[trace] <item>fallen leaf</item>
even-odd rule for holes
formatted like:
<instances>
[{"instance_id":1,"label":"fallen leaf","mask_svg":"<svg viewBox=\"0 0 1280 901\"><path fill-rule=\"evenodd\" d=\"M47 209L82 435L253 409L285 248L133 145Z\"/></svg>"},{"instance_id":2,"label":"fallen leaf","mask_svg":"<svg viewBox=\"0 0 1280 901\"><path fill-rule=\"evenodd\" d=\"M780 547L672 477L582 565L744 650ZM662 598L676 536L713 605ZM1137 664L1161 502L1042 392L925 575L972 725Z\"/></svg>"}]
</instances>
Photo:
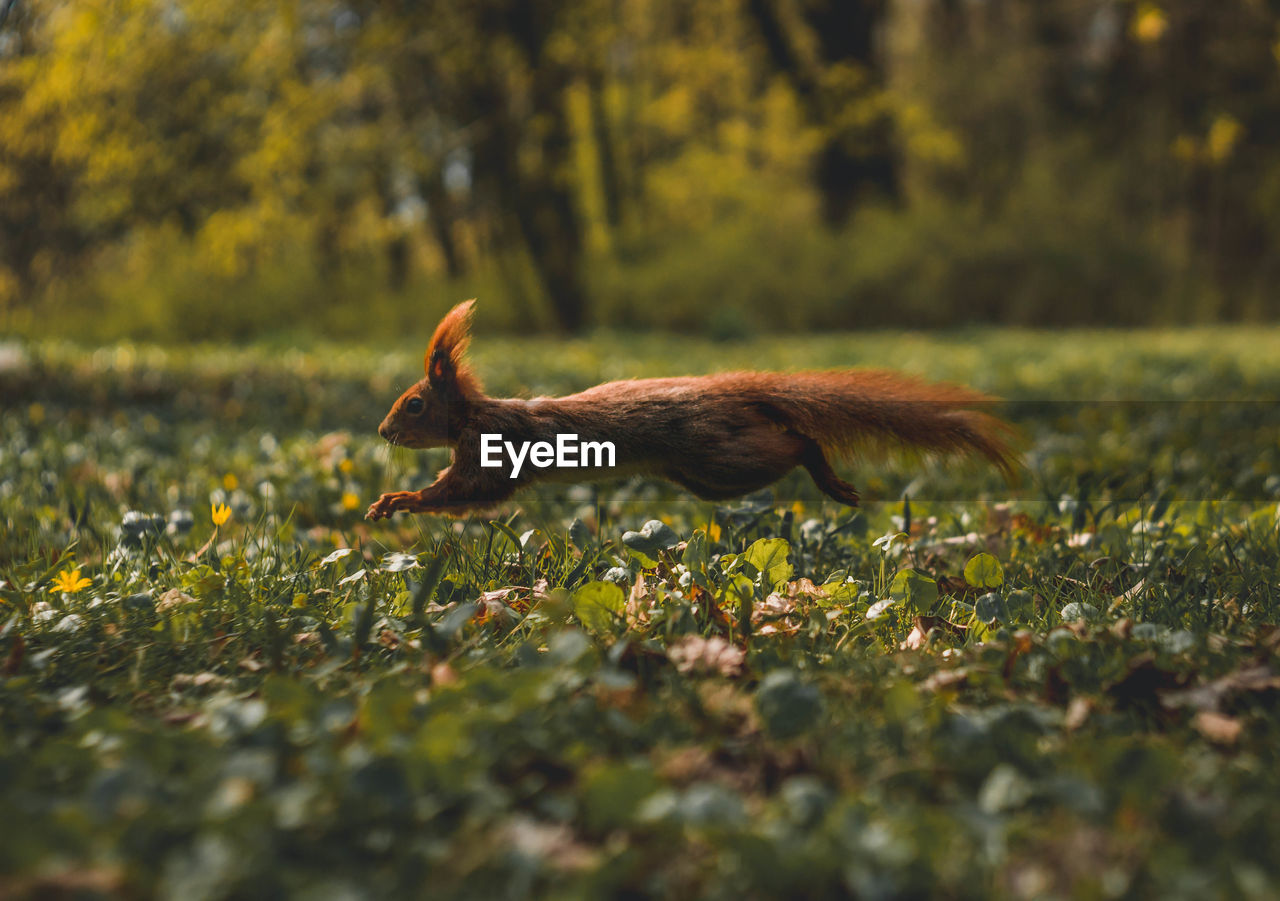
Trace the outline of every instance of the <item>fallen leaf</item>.
<instances>
[{"instance_id":1,"label":"fallen leaf","mask_svg":"<svg viewBox=\"0 0 1280 901\"><path fill-rule=\"evenodd\" d=\"M794 598L781 595L774 591L765 600L754 607L752 613L752 622L759 625L757 633L761 635L780 634L796 634L799 630L800 624L786 618L797 611Z\"/></svg>"},{"instance_id":2,"label":"fallen leaf","mask_svg":"<svg viewBox=\"0 0 1280 901\"><path fill-rule=\"evenodd\" d=\"M366 569L361 568L340 580L337 584L340 588L358 581L364 578L366 574Z\"/></svg>"},{"instance_id":3,"label":"fallen leaf","mask_svg":"<svg viewBox=\"0 0 1280 901\"><path fill-rule=\"evenodd\" d=\"M1069 731L1075 731L1082 727L1096 706L1092 699L1084 696L1076 696L1069 703L1064 720L1064 726Z\"/></svg>"},{"instance_id":4,"label":"fallen leaf","mask_svg":"<svg viewBox=\"0 0 1280 901\"><path fill-rule=\"evenodd\" d=\"M1201 710L1193 717L1192 726L1205 738L1217 744L1226 745L1232 745L1236 743L1243 729L1243 725L1239 719L1209 710Z\"/></svg>"},{"instance_id":5,"label":"fallen leaf","mask_svg":"<svg viewBox=\"0 0 1280 901\"><path fill-rule=\"evenodd\" d=\"M816 585L808 578L801 578L785 584L785 596L794 599L801 597L828 597L827 591Z\"/></svg>"},{"instance_id":6,"label":"fallen leaf","mask_svg":"<svg viewBox=\"0 0 1280 901\"><path fill-rule=\"evenodd\" d=\"M1184 690L1166 693L1161 699L1164 706L1170 708L1186 707L1203 711L1218 711L1231 695L1246 692L1264 692L1280 690L1280 676L1275 675L1265 663L1234 671L1210 682Z\"/></svg>"},{"instance_id":7,"label":"fallen leaf","mask_svg":"<svg viewBox=\"0 0 1280 901\"><path fill-rule=\"evenodd\" d=\"M206 671L195 674L176 674L171 681L171 687L176 690L181 690L191 688L203 688L208 687L219 688L230 682L227 678L216 673Z\"/></svg>"},{"instance_id":8,"label":"fallen leaf","mask_svg":"<svg viewBox=\"0 0 1280 901\"><path fill-rule=\"evenodd\" d=\"M596 861L597 855L587 846L578 842L570 828L564 824L539 821L522 814L517 814L510 819L502 831L500 841L524 856L534 859L556 870L569 871L586 870Z\"/></svg>"},{"instance_id":9,"label":"fallen leaf","mask_svg":"<svg viewBox=\"0 0 1280 901\"><path fill-rule=\"evenodd\" d=\"M681 673L704 672L732 677L740 674L745 660L745 652L718 635L708 638L696 635L687 635L668 649L668 657Z\"/></svg>"},{"instance_id":10,"label":"fallen leaf","mask_svg":"<svg viewBox=\"0 0 1280 901\"><path fill-rule=\"evenodd\" d=\"M1263 624L1257 630L1255 637L1255 641L1259 648L1272 651L1280 647L1280 626L1272 624Z\"/></svg>"},{"instance_id":11,"label":"fallen leaf","mask_svg":"<svg viewBox=\"0 0 1280 901\"><path fill-rule=\"evenodd\" d=\"M899 647L904 650L918 650L926 643L927 637L926 633L917 622L903 643Z\"/></svg>"},{"instance_id":12,"label":"fallen leaf","mask_svg":"<svg viewBox=\"0 0 1280 901\"><path fill-rule=\"evenodd\" d=\"M918 615L913 618L913 629L900 647L904 650L917 650L926 644L930 633L936 631L949 636L955 639L963 641L967 634L966 628L939 616L926 616Z\"/></svg>"},{"instance_id":13,"label":"fallen leaf","mask_svg":"<svg viewBox=\"0 0 1280 901\"><path fill-rule=\"evenodd\" d=\"M629 592L624 611L628 625L633 628L642 626L648 622L648 612L650 608L652 599L649 595L643 572L639 572Z\"/></svg>"},{"instance_id":14,"label":"fallen leaf","mask_svg":"<svg viewBox=\"0 0 1280 901\"><path fill-rule=\"evenodd\" d=\"M874 621L882 617L889 608L895 603L893 599L888 598L877 601L868 608L864 616L868 622Z\"/></svg>"},{"instance_id":15,"label":"fallen leaf","mask_svg":"<svg viewBox=\"0 0 1280 901\"><path fill-rule=\"evenodd\" d=\"M183 606L198 603L196 599L184 593L180 589L174 588L162 594L156 603L156 611L160 613L166 613Z\"/></svg>"},{"instance_id":16,"label":"fallen leaf","mask_svg":"<svg viewBox=\"0 0 1280 901\"><path fill-rule=\"evenodd\" d=\"M1145 589L1145 579L1139 579L1139 581L1126 591L1116 596L1108 609L1108 614L1114 613L1118 608L1126 602L1132 600L1140 595Z\"/></svg>"},{"instance_id":17,"label":"fallen leaf","mask_svg":"<svg viewBox=\"0 0 1280 901\"><path fill-rule=\"evenodd\" d=\"M328 565L342 559L352 553L353 549L349 547L343 547L333 551L315 565L319 568Z\"/></svg>"},{"instance_id":18,"label":"fallen leaf","mask_svg":"<svg viewBox=\"0 0 1280 901\"><path fill-rule=\"evenodd\" d=\"M957 690L965 684L970 676L967 668L959 667L959 668L943 670L935 673L923 681L920 686L923 690L935 692L945 690Z\"/></svg>"},{"instance_id":19,"label":"fallen leaf","mask_svg":"<svg viewBox=\"0 0 1280 901\"><path fill-rule=\"evenodd\" d=\"M447 662L438 662L431 669L431 683L434 685L448 685L456 683L459 677L454 669Z\"/></svg>"}]
</instances>

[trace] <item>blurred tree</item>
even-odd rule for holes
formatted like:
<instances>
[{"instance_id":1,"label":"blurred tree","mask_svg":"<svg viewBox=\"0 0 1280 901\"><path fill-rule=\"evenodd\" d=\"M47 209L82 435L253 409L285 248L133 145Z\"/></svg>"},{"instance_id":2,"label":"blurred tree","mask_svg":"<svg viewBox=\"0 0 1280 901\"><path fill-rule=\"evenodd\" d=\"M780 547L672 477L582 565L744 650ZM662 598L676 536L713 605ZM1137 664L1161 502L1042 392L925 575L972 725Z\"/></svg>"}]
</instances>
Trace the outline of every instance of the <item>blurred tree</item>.
<instances>
[{"instance_id":1,"label":"blurred tree","mask_svg":"<svg viewBox=\"0 0 1280 901\"><path fill-rule=\"evenodd\" d=\"M758 25L772 63L790 80L812 122L820 123L826 135L814 161L813 178L820 195L824 220L832 227L844 226L863 194L894 201L900 200L899 160L892 121L883 94L886 81L885 56L881 50L887 18L888 0L748 0L747 7Z\"/></svg>"},{"instance_id":2,"label":"blurred tree","mask_svg":"<svg viewBox=\"0 0 1280 901\"><path fill-rule=\"evenodd\" d=\"M368 21L363 51L388 70L394 111L411 157L415 158L419 186L427 199L434 232L451 273L463 269L451 231L456 209L444 179L449 165L464 166L474 194L493 222L499 241L508 246L516 236L524 245L560 327L572 332L585 324L586 300L582 279L583 230L576 203L572 162L573 139L566 109L566 91L579 70L580 58L574 41L564 32L579 10L574 4L487 0L475 3L458 0L416 9L382 1L356 7Z\"/></svg>"},{"instance_id":3,"label":"blurred tree","mask_svg":"<svg viewBox=\"0 0 1280 901\"><path fill-rule=\"evenodd\" d=\"M282 229L305 231L316 202L322 132L336 116L334 88L312 77L298 4L256 0L231 7L211 1L168 6L166 16L156 17L153 4L136 0L86 0L75 4L31 3L23 18L25 30L17 57L4 67L6 90L0 113L5 134L23 136L4 143L7 179L19 202L8 209L28 208L42 250L11 255L19 273L46 258L71 265L85 262L104 247L146 228L174 228L201 246L206 264L215 272L243 274L274 246L273 237ZM21 236L25 229L14 224L5 235Z\"/></svg>"},{"instance_id":4,"label":"blurred tree","mask_svg":"<svg viewBox=\"0 0 1280 901\"><path fill-rule=\"evenodd\" d=\"M54 302L97 311L112 297L127 330L130 315L164 333L197 328L247 334L270 323L365 327L375 298L396 311L408 290L505 292L507 322L578 330L591 320L725 328L907 322L1108 320L1125 296L1128 318L1276 314L1280 242L1280 7L1256 0L702 0L439 0L425 5L389 0L76 0L0 0L0 304L35 324ZM695 291L728 306L688 302Z\"/></svg>"},{"instance_id":5,"label":"blurred tree","mask_svg":"<svg viewBox=\"0 0 1280 901\"><path fill-rule=\"evenodd\" d=\"M70 208L75 184L75 168L59 159L56 151L58 127L56 116L27 107L23 102L31 72L39 58L35 18L24 8L14 13L14 3L4 3L0 37L0 133L10 137L0 141L0 310L34 302L38 288L84 247L89 238L73 219Z\"/></svg>"}]
</instances>

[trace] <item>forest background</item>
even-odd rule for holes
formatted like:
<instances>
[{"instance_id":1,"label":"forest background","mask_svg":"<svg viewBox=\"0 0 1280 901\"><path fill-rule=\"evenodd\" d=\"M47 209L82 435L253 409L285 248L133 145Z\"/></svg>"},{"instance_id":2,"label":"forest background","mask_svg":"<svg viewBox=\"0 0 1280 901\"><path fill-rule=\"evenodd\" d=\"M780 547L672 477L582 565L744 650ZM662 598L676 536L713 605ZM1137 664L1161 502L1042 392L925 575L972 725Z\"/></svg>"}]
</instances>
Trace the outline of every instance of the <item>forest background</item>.
<instances>
[{"instance_id":1,"label":"forest background","mask_svg":"<svg viewBox=\"0 0 1280 901\"><path fill-rule=\"evenodd\" d=\"M430 3L183 0L0 0L0 326L10 333L103 340L238 339L296 333L375 339L424 332L453 301L479 294L481 326L512 331L659 328L720 337L800 330L971 325L1162 325L1276 318L1280 254L1280 3L1257 0L872 0L856 3L786 0L434 0Z\"/></svg>"}]
</instances>

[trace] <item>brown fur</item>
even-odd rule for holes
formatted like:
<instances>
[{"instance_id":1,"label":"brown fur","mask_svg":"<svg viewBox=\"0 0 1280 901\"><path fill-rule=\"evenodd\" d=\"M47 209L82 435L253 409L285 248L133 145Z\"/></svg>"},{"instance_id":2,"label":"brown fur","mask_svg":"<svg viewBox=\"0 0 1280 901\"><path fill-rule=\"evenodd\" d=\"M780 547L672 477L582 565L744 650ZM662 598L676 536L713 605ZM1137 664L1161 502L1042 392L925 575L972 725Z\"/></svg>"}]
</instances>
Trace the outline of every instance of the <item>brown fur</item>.
<instances>
[{"instance_id":1,"label":"brown fur","mask_svg":"<svg viewBox=\"0 0 1280 901\"><path fill-rule=\"evenodd\" d=\"M675 481L703 499L727 499L765 487L797 466L804 466L824 493L845 504L858 505L857 491L833 471L827 456L850 456L871 450L905 450L936 454L978 454L988 459L1009 478L1016 476L1016 456L1008 444L1011 428L990 415L969 408L992 400L967 388L924 382L888 371L866 370L791 373L738 372L711 376L617 381L561 398L501 399L486 397L464 359L473 300L456 306L437 327L423 362L427 376L399 397L378 430L389 442L415 448L451 446L453 463L423 490L384 494L369 508L368 517L375 520L397 512L458 514L494 505L533 481L554 479L581 480L638 472ZM615 469L538 469L527 462L514 480L505 454L500 468L480 468L480 435L501 432L505 441L555 441L558 433L574 433L583 441L612 441L617 449Z\"/></svg>"}]
</instances>

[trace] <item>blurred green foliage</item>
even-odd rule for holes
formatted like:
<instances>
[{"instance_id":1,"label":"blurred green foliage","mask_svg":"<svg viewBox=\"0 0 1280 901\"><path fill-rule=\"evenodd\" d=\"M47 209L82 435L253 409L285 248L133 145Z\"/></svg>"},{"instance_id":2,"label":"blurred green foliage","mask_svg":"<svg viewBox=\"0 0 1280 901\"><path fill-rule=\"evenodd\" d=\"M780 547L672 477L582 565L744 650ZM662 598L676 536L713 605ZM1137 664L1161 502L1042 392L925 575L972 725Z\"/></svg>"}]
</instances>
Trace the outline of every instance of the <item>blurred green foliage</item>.
<instances>
[{"instance_id":1,"label":"blurred green foliage","mask_svg":"<svg viewBox=\"0 0 1280 901\"><path fill-rule=\"evenodd\" d=\"M181 339L297 331L376 338L398 335L466 296L481 295L488 322L511 329L604 325L691 330L728 338L766 329L949 325L979 321L1034 325L1164 323L1275 316L1274 273L1280 257L1280 11L1254 0L1014 0L839 3L834 0L445 1L417 6L377 1L257 0L231 5L201 0L16 0L0 27L0 322L25 334Z\"/></svg>"}]
</instances>

